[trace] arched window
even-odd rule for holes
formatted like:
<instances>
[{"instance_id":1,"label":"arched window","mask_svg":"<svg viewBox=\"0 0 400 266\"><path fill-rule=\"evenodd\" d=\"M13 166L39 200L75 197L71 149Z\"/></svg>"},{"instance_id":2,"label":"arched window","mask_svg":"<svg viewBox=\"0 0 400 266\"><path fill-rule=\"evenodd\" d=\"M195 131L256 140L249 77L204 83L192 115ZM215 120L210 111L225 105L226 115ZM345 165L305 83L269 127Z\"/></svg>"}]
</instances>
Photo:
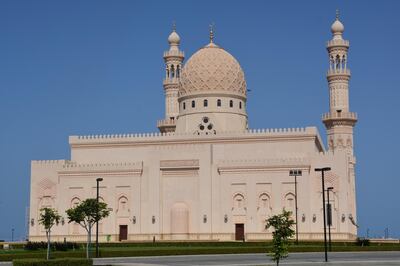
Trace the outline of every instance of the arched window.
<instances>
[{"instance_id":1,"label":"arched window","mask_svg":"<svg viewBox=\"0 0 400 266\"><path fill-rule=\"evenodd\" d=\"M175 70L174 65L171 65L171 78L174 78L175 76Z\"/></svg>"},{"instance_id":2,"label":"arched window","mask_svg":"<svg viewBox=\"0 0 400 266\"><path fill-rule=\"evenodd\" d=\"M240 100L239 104L239 108L242 109L242 102Z\"/></svg>"},{"instance_id":3,"label":"arched window","mask_svg":"<svg viewBox=\"0 0 400 266\"><path fill-rule=\"evenodd\" d=\"M204 99L203 103L204 107L207 107L208 105L208 100L206 99Z\"/></svg>"},{"instance_id":4,"label":"arched window","mask_svg":"<svg viewBox=\"0 0 400 266\"><path fill-rule=\"evenodd\" d=\"M184 111L186 108L186 104L187 103L183 102L183 107Z\"/></svg>"},{"instance_id":5,"label":"arched window","mask_svg":"<svg viewBox=\"0 0 400 266\"><path fill-rule=\"evenodd\" d=\"M232 109L233 106L233 100L230 100L229 105Z\"/></svg>"},{"instance_id":6,"label":"arched window","mask_svg":"<svg viewBox=\"0 0 400 266\"><path fill-rule=\"evenodd\" d=\"M217 106L220 107L221 107L221 99L217 99Z\"/></svg>"},{"instance_id":7,"label":"arched window","mask_svg":"<svg viewBox=\"0 0 400 266\"><path fill-rule=\"evenodd\" d=\"M180 76L180 67L178 64L176 72L176 77L179 78Z\"/></svg>"},{"instance_id":8,"label":"arched window","mask_svg":"<svg viewBox=\"0 0 400 266\"><path fill-rule=\"evenodd\" d=\"M336 69L339 69L340 67L340 57L338 54L336 57Z\"/></svg>"},{"instance_id":9,"label":"arched window","mask_svg":"<svg viewBox=\"0 0 400 266\"><path fill-rule=\"evenodd\" d=\"M195 102L194 99L191 103L192 108L195 108Z\"/></svg>"}]
</instances>

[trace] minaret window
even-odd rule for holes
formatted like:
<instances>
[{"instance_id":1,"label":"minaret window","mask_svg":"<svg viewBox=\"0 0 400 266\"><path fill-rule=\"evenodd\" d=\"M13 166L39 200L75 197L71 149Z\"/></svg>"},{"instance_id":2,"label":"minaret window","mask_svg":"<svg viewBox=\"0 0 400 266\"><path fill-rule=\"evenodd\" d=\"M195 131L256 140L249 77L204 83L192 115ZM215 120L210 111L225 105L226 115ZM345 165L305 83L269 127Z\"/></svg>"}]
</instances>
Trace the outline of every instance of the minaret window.
<instances>
[{"instance_id":1,"label":"minaret window","mask_svg":"<svg viewBox=\"0 0 400 266\"><path fill-rule=\"evenodd\" d=\"M195 102L194 99L191 103L192 108L195 108Z\"/></svg>"},{"instance_id":2,"label":"minaret window","mask_svg":"<svg viewBox=\"0 0 400 266\"><path fill-rule=\"evenodd\" d=\"M242 109L242 102L240 100L239 104L239 108Z\"/></svg>"},{"instance_id":3,"label":"minaret window","mask_svg":"<svg viewBox=\"0 0 400 266\"><path fill-rule=\"evenodd\" d=\"M338 54L336 57L336 69L339 69L340 67L340 57Z\"/></svg>"},{"instance_id":4,"label":"minaret window","mask_svg":"<svg viewBox=\"0 0 400 266\"><path fill-rule=\"evenodd\" d=\"M186 107L186 102L183 102L183 108L185 111Z\"/></svg>"},{"instance_id":5,"label":"minaret window","mask_svg":"<svg viewBox=\"0 0 400 266\"><path fill-rule=\"evenodd\" d=\"M217 106L220 107L221 107L221 99L217 99Z\"/></svg>"},{"instance_id":6,"label":"minaret window","mask_svg":"<svg viewBox=\"0 0 400 266\"><path fill-rule=\"evenodd\" d=\"M233 100L230 100L229 105L232 109L233 106Z\"/></svg>"},{"instance_id":7,"label":"minaret window","mask_svg":"<svg viewBox=\"0 0 400 266\"><path fill-rule=\"evenodd\" d=\"M206 98L203 102L204 107L207 107L208 105L208 101Z\"/></svg>"},{"instance_id":8,"label":"minaret window","mask_svg":"<svg viewBox=\"0 0 400 266\"><path fill-rule=\"evenodd\" d=\"M176 72L176 77L179 78L180 76L180 67L178 64Z\"/></svg>"},{"instance_id":9,"label":"minaret window","mask_svg":"<svg viewBox=\"0 0 400 266\"><path fill-rule=\"evenodd\" d=\"M171 65L171 78L174 78L175 76L175 70L174 65Z\"/></svg>"}]
</instances>

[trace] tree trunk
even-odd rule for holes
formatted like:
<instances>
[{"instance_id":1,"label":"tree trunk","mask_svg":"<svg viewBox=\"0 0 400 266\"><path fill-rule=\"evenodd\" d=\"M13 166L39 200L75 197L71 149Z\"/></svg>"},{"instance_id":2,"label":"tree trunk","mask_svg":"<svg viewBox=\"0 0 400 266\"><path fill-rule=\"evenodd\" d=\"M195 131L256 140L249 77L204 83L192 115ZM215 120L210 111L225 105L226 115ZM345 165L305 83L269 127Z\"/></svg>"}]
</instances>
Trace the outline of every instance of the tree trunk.
<instances>
[{"instance_id":1,"label":"tree trunk","mask_svg":"<svg viewBox=\"0 0 400 266\"><path fill-rule=\"evenodd\" d=\"M50 230L46 230L47 242L47 260L51 259L50 258Z\"/></svg>"},{"instance_id":2,"label":"tree trunk","mask_svg":"<svg viewBox=\"0 0 400 266\"><path fill-rule=\"evenodd\" d=\"M91 227L89 224L88 232L87 245L86 256L89 260L90 256L90 252L91 236Z\"/></svg>"},{"instance_id":3,"label":"tree trunk","mask_svg":"<svg viewBox=\"0 0 400 266\"><path fill-rule=\"evenodd\" d=\"M277 266L279 266L279 259L276 260Z\"/></svg>"}]
</instances>

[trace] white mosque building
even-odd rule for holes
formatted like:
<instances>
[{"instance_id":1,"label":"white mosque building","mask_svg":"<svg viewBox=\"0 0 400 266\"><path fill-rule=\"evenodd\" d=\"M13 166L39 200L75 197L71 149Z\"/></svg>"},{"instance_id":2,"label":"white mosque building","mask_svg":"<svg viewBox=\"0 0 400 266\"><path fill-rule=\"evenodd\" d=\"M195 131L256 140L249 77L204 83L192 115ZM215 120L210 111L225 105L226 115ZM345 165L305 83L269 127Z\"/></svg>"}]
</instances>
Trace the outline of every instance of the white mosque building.
<instances>
[{"instance_id":1,"label":"white mosque building","mask_svg":"<svg viewBox=\"0 0 400 266\"><path fill-rule=\"evenodd\" d=\"M165 118L157 122L159 133L108 135L70 136L71 159L31 161L31 179L29 237L31 241L45 240L45 231L38 221L40 209L44 207L56 208L64 218L52 231L53 240L86 241L86 231L78 225L67 222L65 211L87 198L96 198L96 178L104 178L100 185L100 199L108 204L111 212L99 225L99 241L123 241L170 240L263 240L272 238L271 230L265 228L266 218L285 209L295 213L295 200L297 191L297 226L300 240L323 239L323 213L321 173L314 170L319 167L331 167L331 171L325 173L325 188L330 188L330 203L332 207L332 240L354 239L357 235L355 189L355 158L353 152L353 128L357 121L357 115L349 110L349 87L350 71L347 65L349 42L342 37L344 27L337 17L331 28L333 36L327 43L329 66L327 73L329 93L329 111L321 116L326 127L328 148L325 148L317 127L268 129L252 129L248 127L246 82L244 73L238 61L229 53L214 42L212 29L210 33L210 42L196 52L184 63L184 52L180 50L180 38L175 28L168 38L169 50L164 52L165 74L163 81L165 96ZM301 170L303 174L296 179L288 173L292 170Z\"/></svg>"}]
</instances>

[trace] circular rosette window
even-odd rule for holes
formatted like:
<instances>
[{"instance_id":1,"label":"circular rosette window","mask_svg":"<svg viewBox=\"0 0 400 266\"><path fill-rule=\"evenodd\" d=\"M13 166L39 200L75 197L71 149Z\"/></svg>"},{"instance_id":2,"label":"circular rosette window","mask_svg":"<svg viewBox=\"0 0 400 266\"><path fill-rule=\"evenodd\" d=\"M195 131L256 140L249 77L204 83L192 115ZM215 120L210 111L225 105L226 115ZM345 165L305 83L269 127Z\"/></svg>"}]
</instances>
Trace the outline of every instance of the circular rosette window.
<instances>
[{"instance_id":1,"label":"circular rosette window","mask_svg":"<svg viewBox=\"0 0 400 266\"><path fill-rule=\"evenodd\" d=\"M209 118L210 117L203 117L201 120L201 121L198 126L198 130L196 130L195 134L200 135L207 135L216 134L216 129L215 131L214 126L213 124Z\"/></svg>"}]
</instances>

